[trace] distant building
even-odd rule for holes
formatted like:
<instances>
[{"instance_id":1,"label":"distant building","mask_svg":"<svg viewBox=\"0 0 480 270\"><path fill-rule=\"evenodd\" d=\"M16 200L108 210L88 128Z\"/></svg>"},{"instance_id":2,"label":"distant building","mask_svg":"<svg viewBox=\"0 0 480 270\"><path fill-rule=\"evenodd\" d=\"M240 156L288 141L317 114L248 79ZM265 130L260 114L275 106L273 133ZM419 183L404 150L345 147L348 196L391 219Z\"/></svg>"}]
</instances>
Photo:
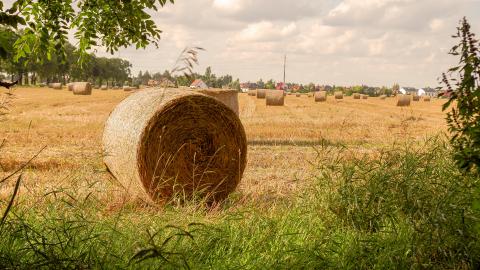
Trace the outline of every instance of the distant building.
<instances>
[{"instance_id":1,"label":"distant building","mask_svg":"<svg viewBox=\"0 0 480 270\"><path fill-rule=\"evenodd\" d=\"M281 82L279 83L277 83L276 88L276 90L288 90L288 87L285 83Z\"/></svg>"},{"instance_id":2,"label":"distant building","mask_svg":"<svg viewBox=\"0 0 480 270\"><path fill-rule=\"evenodd\" d=\"M254 90L258 88L257 84L255 83L245 82L247 83L241 83L240 86L242 92L248 92L250 90Z\"/></svg>"},{"instance_id":3,"label":"distant building","mask_svg":"<svg viewBox=\"0 0 480 270\"><path fill-rule=\"evenodd\" d=\"M419 90L413 87L402 87L401 89L405 90L406 93L404 94L411 95L416 95L418 91Z\"/></svg>"},{"instance_id":4,"label":"distant building","mask_svg":"<svg viewBox=\"0 0 480 270\"><path fill-rule=\"evenodd\" d=\"M190 88L195 89L195 88L198 89L205 89L209 88L207 84L200 79L196 79L190 86Z\"/></svg>"},{"instance_id":5,"label":"distant building","mask_svg":"<svg viewBox=\"0 0 480 270\"><path fill-rule=\"evenodd\" d=\"M159 82L155 80L150 79L147 83L148 86L150 87L154 87L159 85Z\"/></svg>"},{"instance_id":6,"label":"distant building","mask_svg":"<svg viewBox=\"0 0 480 270\"><path fill-rule=\"evenodd\" d=\"M425 90L425 95L434 98L432 97L437 97L439 93L438 92L438 91L432 88L428 87L427 88L423 88L424 92Z\"/></svg>"}]
</instances>

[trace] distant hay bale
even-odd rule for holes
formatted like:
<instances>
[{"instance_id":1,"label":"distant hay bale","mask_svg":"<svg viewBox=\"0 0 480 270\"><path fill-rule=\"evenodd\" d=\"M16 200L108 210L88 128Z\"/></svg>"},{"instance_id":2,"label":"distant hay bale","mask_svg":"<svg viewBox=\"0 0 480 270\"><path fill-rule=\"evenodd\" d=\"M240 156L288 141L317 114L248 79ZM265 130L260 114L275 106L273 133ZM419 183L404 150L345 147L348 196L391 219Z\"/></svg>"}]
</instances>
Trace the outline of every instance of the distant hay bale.
<instances>
[{"instance_id":1,"label":"distant hay bale","mask_svg":"<svg viewBox=\"0 0 480 270\"><path fill-rule=\"evenodd\" d=\"M45 87L47 85L44 83L40 83L39 86L41 87Z\"/></svg>"},{"instance_id":2,"label":"distant hay bale","mask_svg":"<svg viewBox=\"0 0 480 270\"><path fill-rule=\"evenodd\" d=\"M62 88L62 84L60 83L53 83L51 84L51 88L52 88L56 90L61 90Z\"/></svg>"},{"instance_id":3,"label":"distant hay bale","mask_svg":"<svg viewBox=\"0 0 480 270\"><path fill-rule=\"evenodd\" d=\"M284 91L280 90L268 90L266 93L266 106L284 106L284 99L285 101Z\"/></svg>"},{"instance_id":4,"label":"distant hay bale","mask_svg":"<svg viewBox=\"0 0 480 270\"><path fill-rule=\"evenodd\" d=\"M314 98L315 96L315 102L326 102L327 100L327 92L325 91L317 91L319 92L315 92Z\"/></svg>"},{"instance_id":5,"label":"distant hay bale","mask_svg":"<svg viewBox=\"0 0 480 270\"><path fill-rule=\"evenodd\" d=\"M424 102L430 102L431 101L431 97L430 96L426 96L423 98Z\"/></svg>"},{"instance_id":6,"label":"distant hay bale","mask_svg":"<svg viewBox=\"0 0 480 270\"><path fill-rule=\"evenodd\" d=\"M195 91L188 91L177 89L164 89L154 88L134 93L119 104L110 115L105 125L103 137L104 162L112 174L130 195L136 197L145 198L147 202L165 203L174 198L187 199L198 196L209 202L222 201L238 186L246 166L247 144L245 131L239 118L230 108L213 98Z\"/></svg>"},{"instance_id":7,"label":"distant hay bale","mask_svg":"<svg viewBox=\"0 0 480 270\"><path fill-rule=\"evenodd\" d=\"M265 99L266 97L266 91L268 90L264 89L257 89L257 98L260 99Z\"/></svg>"},{"instance_id":8,"label":"distant hay bale","mask_svg":"<svg viewBox=\"0 0 480 270\"><path fill-rule=\"evenodd\" d=\"M362 95L362 99L368 99L368 95Z\"/></svg>"},{"instance_id":9,"label":"distant hay bale","mask_svg":"<svg viewBox=\"0 0 480 270\"><path fill-rule=\"evenodd\" d=\"M301 97L301 95L302 94L298 93L297 92L296 97Z\"/></svg>"},{"instance_id":10,"label":"distant hay bale","mask_svg":"<svg viewBox=\"0 0 480 270\"><path fill-rule=\"evenodd\" d=\"M339 100L337 99L343 99L343 92L341 91L337 91L334 93L335 99Z\"/></svg>"},{"instance_id":11,"label":"distant hay bale","mask_svg":"<svg viewBox=\"0 0 480 270\"><path fill-rule=\"evenodd\" d=\"M68 91L73 91L73 89L74 83L68 83L67 85Z\"/></svg>"},{"instance_id":12,"label":"distant hay bale","mask_svg":"<svg viewBox=\"0 0 480 270\"><path fill-rule=\"evenodd\" d=\"M354 99L361 99L361 94L357 93L354 93L353 96Z\"/></svg>"},{"instance_id":13,"label":"distant hay bale","mask_svg":"<svg viewBox=\"0 0 480 270\"><path fill-rule=\"evenodd\" d=\"M293 93L292 92L288 92L287 96L288 95L293 95Z\"/></svg>"},{"instance_id":14,"label":"distant hay bale","mask_svg":"<svg viewBox=\"0 0 480 270\"><path fill-rule=\"evenodd\" d=\"M225 89L215 89L212 88L208 89L198 89L193 91L196 92L201 93L214 98L226 105L229 108L233 111L234 111L237 116L239 115L239 109L238 92L237 90Z\"/></svg>"},{"instance_id":15,"label":"distant hay bale","mask_svg":"<svg viewBox=\"0 0 480 270\"><path fill-rule=\"evenodd\" d=\"M414 95L412 99L414 101L420 101L420 96Z\"/></svg>"},{"instance_id":16,"label":"distant hay bale","mask_svg":"<svg viewBox=\"0 0 480 270\"><path fill-rule=\"evenodd\" d=\"M74 95L91 95L92 93L92 87L90 83L88 82L76 82L73 84L73 88L72 90Z\"/></svg>"},{"instance_id":17,"label":"distant hay bale","mask_svg":"<svg viewBox=\"0 0 480 270\"><path fill-rule=\"evenodd\" d=\"M398 95L398 97L397 106L401 107L405 107L410 106L411 100L410 96L408 95Z\"/></svg>"},{"instance_id":18,"label":"distant hay bale","mask_svg":"<svg viewBox=\"0 0 480 270\"><path fill-rule=\"evenodd\" d=\"M53 83L48 83L47 87L48 85L48 88L53 88Z\"/></svg>"},{"instance_id":19,"label":"distant hay bale","mask_svg":"<svg viewBox=\"0 0 480 270\"><path fill-rule=\"evenodd\" d=\"M129 92L133 90L130 86L123 86L123 90L127 92Z\"/></svg>"},{"instance_id":20,"label":"distant hay bale","mask_svg":"<svg viewBox=\"0 0 480 270\"><path fill-rule=\"evenodd\" d=\"M378 98L380 98L380 100L386 100L387 96L386 95L382 95Z\"/></svg>"},{"instance_id":21,"label":"distant hay bale","mask_svg":"<svg viewBox=\"0 0 480 270\"><path fill-rule=\"evenodd\" d=\"M103 85L99 88L102 90L108 90L108 86L107 85Z\"/></svg>"},{"instance_id":22,"label":"distant hay bale","mask_svg":"<svg viewBox=\"0 0 480 270\"><path fill-rule=\"evenodd\" d=\"M249 96L256 96L257 95L257 91L255 90L249 90L248 93Z\"/></svg>"},{"instance_id":23,"label":"distant hay bale","mask_svg":"<svg viewBox=\"0 0 480 270\"><path fill-rule=\"evenodd\" d=\"M313 97L313 94L312 93L308 93L307 95L309 98Z\"/></svg>"}]
</instances>

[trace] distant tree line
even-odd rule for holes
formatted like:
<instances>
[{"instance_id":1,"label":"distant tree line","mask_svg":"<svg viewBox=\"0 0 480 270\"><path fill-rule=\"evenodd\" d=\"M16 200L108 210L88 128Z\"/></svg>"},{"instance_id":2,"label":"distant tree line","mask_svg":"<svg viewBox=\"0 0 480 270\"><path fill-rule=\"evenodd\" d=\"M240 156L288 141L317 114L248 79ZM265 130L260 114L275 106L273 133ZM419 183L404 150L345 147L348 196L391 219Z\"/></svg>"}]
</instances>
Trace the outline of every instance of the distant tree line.
<instances>
[{"instance_id":1,"label":"distant tree line","mask_svg":"<svg viewBox=\"0 0 480 270\"><path fill-rule=\"evenodd\" d=\"M179 87L186 87L190 86L195 79L200 79L206 83L209 87L214 88L227 88L240 90L240 83L239 79L234 80L232 75L228 75L218 76L212 72L212 67L207 67L204 74L194 73L189 76L172 74L167 70L162 73L160 72L152 73L148 71L140 72L133 80L135 85L147 85L150 80L154 80L160 82L164 80L168 80L174 84Z\"/></svg>"},{"instance_id":2,"label":"distant tree line","mask_svg":"<svg viewBox=\"0 0 480 270\"><path fill-rule=\"evenodd\" d=\"M131 77L131 62L118 58L112 58L98 57L93 54L89 54L85 56L81 67L78 60L80 56L73 44L67 43L65 49L66 57L64 58L54 54L50 55L50 60L46 57L40 61L27 61L27 54L20 57L15 56L14 44L22 35L22 31L16 32L6 27L0 27L1 43L0 72L4 78L13 81L18 80L20 85L34 85L43 83L60 82L65 84L69 82L78 81L89 81L97 85L107 84L110 85L122 85Z\"/></svg>"}]
</instances>

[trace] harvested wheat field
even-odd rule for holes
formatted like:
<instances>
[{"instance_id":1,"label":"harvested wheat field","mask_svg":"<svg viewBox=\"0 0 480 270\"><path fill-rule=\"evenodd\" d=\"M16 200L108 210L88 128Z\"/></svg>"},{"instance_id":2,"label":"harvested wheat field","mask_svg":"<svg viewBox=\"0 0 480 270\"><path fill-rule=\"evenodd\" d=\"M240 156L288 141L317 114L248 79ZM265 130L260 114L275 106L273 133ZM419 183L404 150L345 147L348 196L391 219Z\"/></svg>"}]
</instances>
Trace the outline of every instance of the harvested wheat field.
<instances>
[{"instance_id":1,"label":"harvested wheat field","mask_svg":"<svg viewBox=\"0 0 480 270\"><path fill-rule=\"evenodd\" d=\"M392 97L383 102L378 98L371 98L360 103L347 96L341 104L332 98L323 103L315 103L313 99L286 98L285 106L266 107L265 100L239 93L240 118L245 128L248 144L248 162L243 179L237 191L244 199L255 200L287 196L306 181L310 174L309 163L314 161L317 147L323 140L329 144L343 144L364 152L404 139L419 141L443 131L446 127L441 107L443 101L437 100L427 103L415 103L409 108L396 107L396 99ZM113 108L132 93L125 92L93 90L92 96L75 96L67 90L61 91L44 88L43 89L17 89L13 92L15 96L10 114L1 122L0 132L6 140L2 162L1 174L7 174L25 162L41 149L45 148L29 167L24 178L25 188L20 196L31 198L25 204L37 205L48 198L43 197L45 192L63 188L73 189L77 192L92 192L87 187L94 187L97 196L105 202L105 210L113 208L129 197L108 173L104 164L101 141L105 122ZM0 195L3 200L8 190L1 190ZM5 186L9 191L12 186Z\"/></svg>"}]
</instances>

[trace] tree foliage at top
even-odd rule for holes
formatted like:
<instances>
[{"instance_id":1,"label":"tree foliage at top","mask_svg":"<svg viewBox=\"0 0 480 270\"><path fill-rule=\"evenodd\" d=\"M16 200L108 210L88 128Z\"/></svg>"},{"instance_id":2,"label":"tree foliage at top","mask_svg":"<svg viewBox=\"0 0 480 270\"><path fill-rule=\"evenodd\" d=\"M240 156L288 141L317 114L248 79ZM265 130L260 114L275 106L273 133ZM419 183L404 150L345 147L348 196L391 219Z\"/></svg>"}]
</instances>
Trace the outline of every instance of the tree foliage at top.
<instances>
[{"instance_id":1,"label":"tree foliage at top","mask_svg":"<svg viewBox=\"0 0 480 270\"><path fill-rule=\"evenodd\" d=\"M447 92L450 96L448 101L444 106L444 110L451 108L451 111L447 115L447 120L449 125L449 129L453 135L451 139L451 142L455 150L455 160L461 168L468 171L477 169L480 173L480 48L479 42L475 37L467 20L464 18L457 29L458 33L452 37L460 40L459 44L453 47L449 54L460 58L459 65L450 69L447 74L443 74L443 83L447 89Z\"/></svg>"},{"instance_id":2,"label":"tree foliage at top","mask_svg":"<svg viewBox=\"0 0 480 270\"><path fill-rule=\"evenodd\" d=\"M147 12L164 6L167 2L174 3L174 0L47 0L15 0L9 8L0 0L0 26L7 26L16 29L22 28L24 32L15 45L17 59L28 56L29 61L39 62L46 58L50 59L53 54L59 54L63 60L66 56L66 47L69 31L73 31L75 37L78 42L77 50L80 56L80 64L84 60L89 51L98 46L104 46L108 52L113 53L121 47L126 47L133 44L138 48L144 48L150 44L158 45L160 38L161 31Z\"/></svg>"}]
</instances>

